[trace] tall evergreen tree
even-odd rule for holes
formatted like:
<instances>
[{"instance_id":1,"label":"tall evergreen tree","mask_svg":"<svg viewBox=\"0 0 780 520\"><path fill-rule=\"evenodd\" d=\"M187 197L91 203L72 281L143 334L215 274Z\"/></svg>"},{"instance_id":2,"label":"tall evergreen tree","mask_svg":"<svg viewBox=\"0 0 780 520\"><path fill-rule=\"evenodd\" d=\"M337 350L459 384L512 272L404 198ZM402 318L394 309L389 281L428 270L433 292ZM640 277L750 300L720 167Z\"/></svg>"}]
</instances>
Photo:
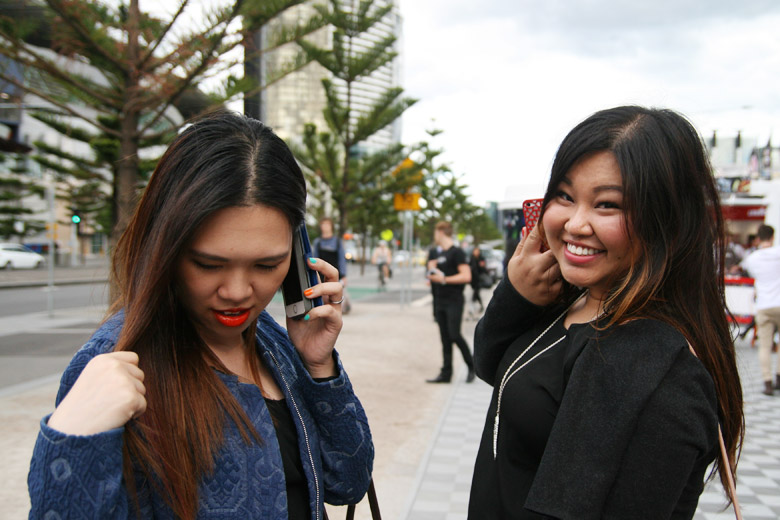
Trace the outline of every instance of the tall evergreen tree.
<instances>
[{"instance_id":1,"label":"tall evergreen tree","mask_svg":"<svg viewBox=\"0 0 780 520\"><path fill-rule=\"evenodd\" d=\"M88 0L45 0L45 9L30 1L18 0L0 4L0 53L23 65L27 72L23 79L0 70L1 79L43 100L70 117L83 120L98 134L118 144L112 182L115 213L112 237L115 241L126 227L135 205L140 182L139 151L144 143L162 140L171 133L172 125L166 118L170 108L195 85L214 78L223 78L218 89L209 95L214 106L239 96L254 86L252 78L236 78L229 71L243 59L240 53L233 59L224 57L244 42L244 37L259 20L266 20L300 2L282 0L270 1L233 0L206 13L201 21L184 21L185 13L192 14L187 0L181 1L173 15L165 21L140 11L138 0L127 0L119 4ZM283 32L278 36L291 43L313 29L303 23ZM236 23L239 19L248 20L246 24Z\"/></svg>"},{"instance_id":2,"label":"tall evergreen tree","mask_svg":"<svg viewBox=\"0 0 780 520\"><path fill-rule=\"evenodd\" d=\"M424 207L419 216L418 236L423 243L431 243L436 222L443 220L450 221L458 232L472 235L476 243L501 237L500 232L482 208L473 204L466 190L468 186L461 182L461 177L453 172L449 165L438 160L444 150L434 147L429 141L423 141L418 146L423 158L421 165L427 173L425 181L421 187L421 197ZM444 131L443 130L434 128L426 131L432 141Z\"/></svg>"},{"instance_id":3,"label":"tall evergreen tree","mask_svg":"<svg viewBox=\"0 0 780 520\"><path fill-rule=\"evenodd\" d=\"M30 196L37 196L42 198L45 190L37 183L24 174L26 169L23 165L23 153L7 153L0 152L0 238L6 240L14 236L23 237L37 233L45 229L45 223L39 220L28 218L33 212L22 204L23 199ZM24 227L18 228L17 222L22 222Z\"/></svg>"},{"instance_id":4,"label":"tall evergreen tree","mask_svg":"<svg viewBox=\"0 0 780 520\"><path fill-rule=\"evenodd\" d=\"M403 89L399 87L387 88L369 107L359 107L354 95L355 84L390 64L397 54L393 49L397 37L390 35L380 38L360 38L392 12L393 2L380 3L373 0L328 0L327 4L315 6L321 17L330 25L333 35L331 48L321 48L303 39L298 42L308 57L320 64L329 74L322 82L327 101L323 114L328 128L321 131L312 124L305 125L301 146L293 146L306 174L313 192L320 200L329 199L337 216L338 229L342 232L349 227L364 236L368 229L391 210L393 191L404 191L409 185L413 171L394 176L393 172L410 151L400 144L379 150L361 150L358 145L399 118L416 100L403 96Z\"/></svg>"},{"instance_id":5,"label":"tall evergreen tree","mask_svg":"<svg viewBox=\"0 0 780 520\"><path fill-rule=\"evenodd\" d=\"M66 114L37 111L29 114L60 135L65 136L74 142L83 143L83 147L91 151L87 154L75 154L63 147L53 146L43 141L34 141L35 150L32 159L54 174L59 186L58 198L64 200L69 210L79 213L82 218L82 228L90 228L109 235L115 222L114 217L117 211L113 195L116 191L115 183L119 177L119 140L112 136L85 128ZM144 185L159 158L154 154L146 154L138 162L139 185ZM139 141L139 152L167 142L175 132L172 127L169 133L161 133L154 141L144 140ZM107 126L118 128L118 119L102 115L101 123Z\"/></svg>"}]
</instances>

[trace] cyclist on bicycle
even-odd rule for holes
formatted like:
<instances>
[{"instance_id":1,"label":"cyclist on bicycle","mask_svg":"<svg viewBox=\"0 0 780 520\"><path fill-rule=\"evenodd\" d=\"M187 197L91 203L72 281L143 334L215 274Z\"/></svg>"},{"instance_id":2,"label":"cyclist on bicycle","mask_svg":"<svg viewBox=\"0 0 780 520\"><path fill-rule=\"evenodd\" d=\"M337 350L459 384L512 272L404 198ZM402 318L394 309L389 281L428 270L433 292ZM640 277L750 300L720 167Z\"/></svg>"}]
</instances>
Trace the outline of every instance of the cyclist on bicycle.
<instances>
[{"instance_id":1,"label":"cyclist on bicycle","mask_svg":"<svg viewBox=\"0 0 780 520\"><path fill-rule=\"evenodd\" d=\"M378 273L380 286L383 287L387 284L385 280L391 276L390 268L390 264L392 260L392 253L386 241L380 240L372 255L372 263L378 266Z\"/></svg>"}]
</instances>

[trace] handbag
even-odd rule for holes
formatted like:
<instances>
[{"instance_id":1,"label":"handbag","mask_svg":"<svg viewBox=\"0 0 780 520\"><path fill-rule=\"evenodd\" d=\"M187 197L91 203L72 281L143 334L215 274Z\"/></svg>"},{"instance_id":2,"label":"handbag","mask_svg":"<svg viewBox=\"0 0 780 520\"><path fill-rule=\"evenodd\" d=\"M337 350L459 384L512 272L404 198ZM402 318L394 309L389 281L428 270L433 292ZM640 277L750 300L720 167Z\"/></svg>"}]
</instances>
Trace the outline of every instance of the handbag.
<instances>
[{"instance_id":1,"label":"handbag","mask_svg":"<svg viewBox=\"0 0 780 520\"><path fill-rule=\"evenodd\" d=\"M493 287L493 280L490 274L486 272L481 272L478 279L479 281L479 287L486 289Z\"/></svg>"},{"instance_id":2,"label":"handbag","mask_svg":"<svg viewBox=\"0 0 780 520\"><path fill-rule=\"evenodd\" d=\"M728 487L727 491L732 501L732 505L735 512L735 516L737 520L742 520L742 517L736 491L734 471L729 462L721 427L719 422L718 429L718 434L721 456L728 469L727 476L727 483ZM698 359L698 356L691 344L688 341L688 346L691 353Z\"/></svg>"},{"instance_id":3,"label":"handbag","mask_svg":"<svg viewBox=\"0 0 780 520\"><path fill-rule=\"evenodd\" d=\"M367 493L372 520L381 520L381 516L379 508L373 480L373 479L369 482L369 487ZM354 520L356 504L348 504L347 509L346 520ZM327 511L323 510L324 516L324 520L329 520L328 518Z\"/></svg>"}]
</instances>

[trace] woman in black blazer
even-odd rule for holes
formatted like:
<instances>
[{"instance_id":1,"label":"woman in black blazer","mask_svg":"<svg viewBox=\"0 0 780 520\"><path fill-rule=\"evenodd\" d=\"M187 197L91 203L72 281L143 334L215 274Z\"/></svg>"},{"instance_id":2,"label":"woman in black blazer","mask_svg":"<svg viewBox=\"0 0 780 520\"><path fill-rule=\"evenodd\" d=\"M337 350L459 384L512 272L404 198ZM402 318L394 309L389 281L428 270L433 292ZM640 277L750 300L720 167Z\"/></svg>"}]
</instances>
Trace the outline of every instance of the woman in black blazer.
<instances>
[{"instance_id":1,"label":"woman in black blazer","mask_svg":"<svg viewBox=\"0 0 780 520\"><path fill-rule=\"evenodd\" d=\"M676 112L630 106L597 112L572 130L560 146L553 165L538 227L525 232L475 334L476 375L495 386L475 467L468 517L475 520L542 518L580 519L599 518L692 518L709 466L714 460L723 481L729 466L733 468L744 431L741 388L726 314L723 281L724 235L717 191L704 145L692 125ZM718 420L723 428L727 459L718 452Z\"/></svg>"}]
</instances>

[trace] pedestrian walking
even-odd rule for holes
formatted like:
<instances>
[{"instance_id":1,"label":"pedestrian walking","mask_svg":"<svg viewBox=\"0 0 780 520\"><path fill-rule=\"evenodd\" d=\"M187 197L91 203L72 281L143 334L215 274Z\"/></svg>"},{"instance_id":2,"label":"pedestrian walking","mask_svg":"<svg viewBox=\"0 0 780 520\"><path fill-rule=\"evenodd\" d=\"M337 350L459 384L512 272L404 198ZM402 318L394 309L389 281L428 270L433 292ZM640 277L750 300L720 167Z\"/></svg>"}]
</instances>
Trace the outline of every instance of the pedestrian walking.
<instances>
[{"instance_id":1,"label":"pedestrian walking","mask_svg":"<svg viewBox=\"0 0 780 520\"><path fill-rule=\"evenodd\" d=\"M323 297L324 305L313 308L303 320L288 319L286 331L264 310L279 289L290 265L293 229L303 221L306 197L305 179L285 143L258 121L224 112L193 123L175 138L158 164L112 259L119 295L103 325L73 358L62 378L54 413L42 420L28 476L32 518L188 518L321 519L325 502L340 504L358 502L368 488L374 453L365 413L333 348L342 326L340 303L344 293L335 267L321 260L309 259L323 281L306 292L309 298Z\"/></svg>"},{"instance_id":2,"label":"pedestrian walking","mask_svg":"<svg viewBox=\"0 0 780 520\"><path fill-rule=\"evenodd\" d=\"M472 293L470 310L470 314L474 315L474 305L478 304L480 313L485 309L480 294L485 274L487 276L486 261L482 255L479 246L475 246L469 258L469 265L471 273L471 280L470 284L472 289Z\"/></svg>"},{"instance_id":3,"label":"pedestrian walking","mask_svg":"<svg viewBox=\"0 0 780 520\"><path fill-rule=\"evenodd\" d=\"M756 298L755 307L755 323L759 346L759 360L764 386L763 393L770 396L774 394L774 389L780 389L780 356L776 363L776 370L772 372L772 353L776 331L780 329L780 247L774 247L774 228L768 225L761 225L758 230L758 241L757 249L751 253L742 261L741 266L755 281ZM775 376L773 382L773 372Z\"/></svg>"},{"instance_id":4,"label":"pedestrian walking","mask_svg":"<svg viewBox=\"0 0 780 520\"><path fill-rule=\"evenodd\" d=\"M312 247L312 251L313 255L336 267L339 273L339 280L343 288L344 301L342 303L342 314L348 314L351 309L351 303L347 289L347 264L346 255L342 240L337 236L334 235L334 227L333 220L329 217L324 217L319 220L320 235L315 241Z\"/></svg>"},{"instance_id":5,"label":"pedestrian walking","mask_svg":"<svg viewBox=\"0 0 780 520\"><path fill-rule=\"evenodd\" d=\"M725 237L718 195L705 147L693 126L676 112L631 106L600 111L583 121L565 137L555 157L538 225L519 243L475 333L475 362L478 376L495 387L475 465L469 507L470 520L545 518L693 518L709 465L714 462L724 484L728 482L744 432L741 387L724 302L723 274ZM724 439L724 457L718 450L719 417Z\"/></svg>"},{"instance_id":6,"label":"pedestrian walking","mask_svg":"<svg viewBox=\"0 0 780 520\"><path fill-rule=\"evenodd\" d=\"M434 240L441 249L439 256L428 261L428 277L434 292L434 315L440 330L443 353L443 362L441 370L435 378L426 381L430 383L450 383L453 372L452 347L453 343L458 347L468 368L467 382L472 382L475 376L471 351L461 332L461 327L464 308L464 288L471 280L471 273L465 253L455 245L452 238L453 230L451 223L442 221L435 226Z\"/></svg>"}]
</instances>

